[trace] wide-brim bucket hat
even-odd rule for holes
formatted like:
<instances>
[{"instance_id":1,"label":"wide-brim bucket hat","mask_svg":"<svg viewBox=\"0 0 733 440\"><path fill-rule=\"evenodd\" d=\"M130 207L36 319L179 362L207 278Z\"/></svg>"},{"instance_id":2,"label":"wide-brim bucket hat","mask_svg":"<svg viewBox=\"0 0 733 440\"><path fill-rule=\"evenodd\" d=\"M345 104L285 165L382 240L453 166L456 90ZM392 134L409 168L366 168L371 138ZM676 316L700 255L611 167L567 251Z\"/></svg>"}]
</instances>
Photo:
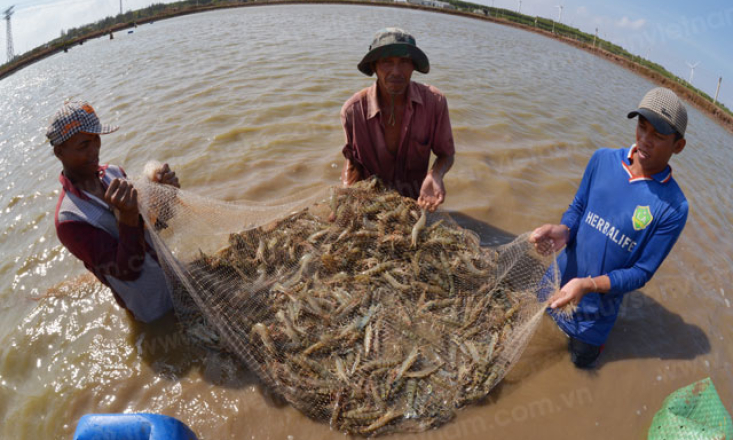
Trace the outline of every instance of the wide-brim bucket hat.
<instances>
[{"instance_id":1,"label":"wide-brim bucket hat","mask_svg":"<svg viewBox=\"0 0 733 440\"><path fill-rule=\"evenodd\" d=\"M417 47L415 38L404 30L392 27L383 29L377 32L367 54L366 54L358 65L358 70L370 77L374 72L372 66L374 62L382 58L394 56L401 57L409 57L413 62L417 71L427 75L430 69L428 57L421 49Z\"/></svg>"}]
</instances>

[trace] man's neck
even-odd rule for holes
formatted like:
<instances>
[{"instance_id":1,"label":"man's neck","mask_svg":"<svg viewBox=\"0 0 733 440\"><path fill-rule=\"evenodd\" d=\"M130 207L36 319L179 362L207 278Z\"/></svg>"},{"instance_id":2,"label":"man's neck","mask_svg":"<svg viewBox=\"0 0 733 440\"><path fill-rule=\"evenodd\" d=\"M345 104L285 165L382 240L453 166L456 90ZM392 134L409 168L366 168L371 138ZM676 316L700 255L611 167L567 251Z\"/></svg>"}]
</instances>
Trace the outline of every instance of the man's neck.
<instances>
[{"instance_id":1,"label":"man's neck","mask_svg":"<svg viewBox=\"0 0 733 440\"><path fill-rule=\"evenodd\" d=\"M103 187L97 173L91 175L85 174L78 174L65 169L64 170L64 176L79 190L88 192L95 195L98 195L103 192Z\"/></svg>"},{"instance_id":2,"label":"man's neck","mask_svg":"<svg viewBox=\"0 0 733 440\"><path fill-rule=\"evenodd\" d=\"M645 173L639 162L636 158L637 153L635 152L630 160L630 168L631 172L634 177L646 177Z\"/></svg>"},{"instance_id":3,"label":"man's neck","mask_svg":"<svg viewBox=\"0 0 733 440\"><path fill-rule=\"evenodd\" d=\"M389 109L392 104L392 100L394 100L394 105L400 107L404 106L406 102L409 89L409 84L404 93L393 95L384 90L377 84L377 93L380 109Z\"/></svg>"}]
</instances>

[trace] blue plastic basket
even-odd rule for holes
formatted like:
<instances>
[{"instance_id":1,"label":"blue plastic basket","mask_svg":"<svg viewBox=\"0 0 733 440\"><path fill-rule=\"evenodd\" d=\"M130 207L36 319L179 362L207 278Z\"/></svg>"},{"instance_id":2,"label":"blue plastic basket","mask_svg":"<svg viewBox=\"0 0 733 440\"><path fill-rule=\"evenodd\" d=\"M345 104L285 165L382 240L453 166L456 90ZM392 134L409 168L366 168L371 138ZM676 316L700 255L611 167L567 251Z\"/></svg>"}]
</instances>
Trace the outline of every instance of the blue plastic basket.
<instances>
[{"instance_id":1,"label":"blue plastic basket","mask_svg":"<svg viewBox=\"0 0 733 440\"><path fill-rule=\"evenodd\" d=\"M87 414L80 419L73 440L197 440L196 435L183 423L172 417L155 414L138 413L134 414Z\"/></svg>"}]
</instances>

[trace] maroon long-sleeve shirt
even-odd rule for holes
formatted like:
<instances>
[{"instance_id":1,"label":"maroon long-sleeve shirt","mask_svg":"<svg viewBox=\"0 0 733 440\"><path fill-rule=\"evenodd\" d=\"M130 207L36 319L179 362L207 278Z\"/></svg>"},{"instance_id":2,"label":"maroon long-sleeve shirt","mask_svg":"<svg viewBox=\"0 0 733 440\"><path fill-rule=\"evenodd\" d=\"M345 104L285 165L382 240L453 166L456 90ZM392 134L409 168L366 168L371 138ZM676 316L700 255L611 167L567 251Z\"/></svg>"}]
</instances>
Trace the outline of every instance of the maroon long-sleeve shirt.
<instances>
[{"instance_id":1,"label":"maroon long-sleeve shirt","mask_svg":"<svg viewBox=\"0 0 733 440\"><path fill-rule=\"evenodd\" d=\"M381 120L377 92L377 84L357 92L342 106L341 119L346 138L342 152L345 158L359 165L364 172L363 179L375 174L384 182L405 196L415 198L419 196L422 183L427 174L431 151L438 156L451 156L456 154L446 98L437 88L410 81L407 97L407 106L404 114L397 154L393 155L387 148L384 134L385 130Z\"/></svg>"}]
</instances>

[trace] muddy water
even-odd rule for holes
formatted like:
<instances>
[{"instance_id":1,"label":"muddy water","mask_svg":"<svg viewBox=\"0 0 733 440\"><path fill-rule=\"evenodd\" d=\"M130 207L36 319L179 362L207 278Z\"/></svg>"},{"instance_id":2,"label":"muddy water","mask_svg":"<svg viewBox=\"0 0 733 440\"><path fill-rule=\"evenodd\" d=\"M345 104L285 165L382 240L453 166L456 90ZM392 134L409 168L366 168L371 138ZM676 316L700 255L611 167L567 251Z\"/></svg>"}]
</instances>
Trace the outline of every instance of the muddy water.
<instances>
[{"instance_id":1,"label":"muddy water","mask_svg":"<svg viewBox=\"0 0 733 440\"><path fill-rule=\"evenodd\" d=\"M448 197L444 206L493 243L559 218L575 192L587 160L596 148L629 146L636 125L624 116L653 84L603 60L540 36L475 20L431 13L368 7L331 5L259 7L200 14L143 25L132 33L94 41L38 63L0 82L0 110L3 116L0 145L0 438L70 438L79 417L88 412L158 412L181 418L204 439L292 439L343 438L263 392L254 377L230 359L203 352L163 326L135 325L111 297L58 242L52 225L60 168L43 136L48 119L65 98L82 98L93 102L104 122L122 126L119 132L103 137L102 161L121 165L133 175L151 158L170 162L185 188L217 199L266 201L338 182L342 138L337 111L351 94L372 82L355 69L376 29L397 24L413 32L431 60L431 74L413 78L439 87L447 95L458 153L455 166L446 179ZM654 280L640 291L629 295L597 370L589 372L574 370L564 349L564 338L552 324L544 321L523 359L486 403L462 410L454 422L416 438L549 438L644 438L652 417L666 395L679 387L710 375L729 410L733 410L733 310L730 306L733 238L727 226L733 221L731 135L691 107L687 150L673 160L674 174L690 200L691 214L682 237Z\"/></svg>"}]
</instances>

